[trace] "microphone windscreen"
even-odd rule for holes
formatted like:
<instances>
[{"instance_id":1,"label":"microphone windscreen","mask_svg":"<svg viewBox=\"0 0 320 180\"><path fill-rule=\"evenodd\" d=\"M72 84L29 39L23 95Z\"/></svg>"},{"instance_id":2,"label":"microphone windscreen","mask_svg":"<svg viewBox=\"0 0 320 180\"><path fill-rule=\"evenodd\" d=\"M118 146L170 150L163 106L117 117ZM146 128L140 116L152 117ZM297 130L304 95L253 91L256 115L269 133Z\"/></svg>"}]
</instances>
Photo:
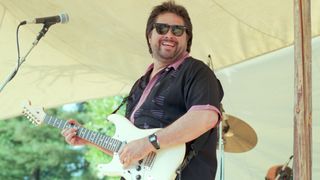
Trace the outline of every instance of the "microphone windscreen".
<instances>
[{"instance_id":1,"label":"microphone windscreen","mask_svg":"<svg viewBox=\"0 0 320 180\"><path fill-rule=\"evenodd\" d=\"M69 17L67 13L62 13L59 15L60 19L60 23L64 24L69 22Z\"/></svg>"}]
</instances>

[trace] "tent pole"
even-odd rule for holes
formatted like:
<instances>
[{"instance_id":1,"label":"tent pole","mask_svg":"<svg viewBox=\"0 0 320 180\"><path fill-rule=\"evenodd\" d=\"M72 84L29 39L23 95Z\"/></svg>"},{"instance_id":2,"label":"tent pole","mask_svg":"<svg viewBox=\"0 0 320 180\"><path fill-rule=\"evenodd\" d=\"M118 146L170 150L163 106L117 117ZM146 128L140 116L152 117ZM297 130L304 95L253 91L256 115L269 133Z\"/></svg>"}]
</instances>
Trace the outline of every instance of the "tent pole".
<instances>
[{"instance_id":1,"label":"tent pole","mask_svg":"<svg viewBox=\"0 0 320 180\"><path fill-rule=\"evenodd\" d=\"M311 23L310 0L294 0L294 57L295 61L294 96L294 151L293 176L294 180L312 180L312 152L311 154L312 146L312 87L311 58L312 54L311 41Z\"/></svg>"}]
</instances>

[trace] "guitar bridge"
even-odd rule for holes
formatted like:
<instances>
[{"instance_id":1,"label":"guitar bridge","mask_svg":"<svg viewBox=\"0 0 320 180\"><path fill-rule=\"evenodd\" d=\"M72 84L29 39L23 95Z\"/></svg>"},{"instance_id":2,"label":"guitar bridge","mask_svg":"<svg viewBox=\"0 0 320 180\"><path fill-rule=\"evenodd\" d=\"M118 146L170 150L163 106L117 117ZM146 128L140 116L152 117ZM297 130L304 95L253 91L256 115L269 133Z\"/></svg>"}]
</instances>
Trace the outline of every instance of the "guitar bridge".
<instances>
[{"instance_id":1,"label":"guitar bridge","mask_svg":"<svg viewBox=\"0 0 320 180\"><path fill-rule=\"evenodd\" d=\"M144 157L143 164L146 168L151 169L154 163L154 161L156 157L156 153L155 152L151 152L145 159Z\"/></svg>"}]
</instances>

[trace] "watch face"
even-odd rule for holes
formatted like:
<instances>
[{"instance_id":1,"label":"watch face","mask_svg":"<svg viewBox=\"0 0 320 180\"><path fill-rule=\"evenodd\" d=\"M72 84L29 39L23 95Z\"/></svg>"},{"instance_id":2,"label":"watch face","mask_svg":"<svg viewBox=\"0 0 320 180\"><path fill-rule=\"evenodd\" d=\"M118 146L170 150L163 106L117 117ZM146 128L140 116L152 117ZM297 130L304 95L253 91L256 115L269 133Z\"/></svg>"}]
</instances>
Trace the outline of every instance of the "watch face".
<instances>
[{"instance_id":1,"label":"watch face","mask_svg":"<svg viewBox=\"0 0 320 180\"><path fill-rule=\"evenodd\" d=\"M155 141L156 140L155 136L151 136L150 139L150 141Z\"/></svg>"}]
</instances>

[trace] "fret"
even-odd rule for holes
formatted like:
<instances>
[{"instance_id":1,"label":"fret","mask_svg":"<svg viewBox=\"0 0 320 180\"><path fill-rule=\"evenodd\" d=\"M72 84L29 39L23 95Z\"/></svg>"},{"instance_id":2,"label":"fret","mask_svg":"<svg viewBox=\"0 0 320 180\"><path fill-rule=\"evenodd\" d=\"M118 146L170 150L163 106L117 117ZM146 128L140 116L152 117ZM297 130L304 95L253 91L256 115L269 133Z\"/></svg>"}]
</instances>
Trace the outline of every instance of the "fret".
<instances>
[{"instance_id":1,"label":"fret","mask_svg":"<svg viewBox=\"0 0 320 180\"><path fill-rule=\"evenodd\" d=\"M92 132L90 136L90 141L93 142L94 142L94 141L96 134L95 132Z\"/></svg>"},{"instance_id":2,"label":"fret","mask_svg":"<svg viewBox=\"0 0 320 180\"><path fill-rule=\"evenodd\" d=\"M112 138L111 137L110 148L113 152L114 150L113 149L114 139Z\"/></svg>"},{"instance_id":3,"label":"fret","mask_svg":"<svg viewBox=\"0 0 320 180\"><path fill-rule=\"evenodd\" d=\"M51 116L50 117L50 125L52 125L52 121L51 123L52 119L55 119Z\"/></svg>"},{"instance_id":4,"label":"fret","mask_svg":"<svg viewBox=\"0 0 320 180\"><path fill-rule=\"evenodd\" d=\"M95 136L94 137L93 142L96 143L97 137L98 139L99 133L97 132L95 132Z\"/></svg>"},{"instance_id":5,"label":"fret","mask_svg":"<svg viewBox=\"0 0 320 180\"><path fill-rule=\"evenodd\" d=\"M86 139L88 139L86 137L87 135L88 129L84 128L84 133L83 138Z\"/></svg>"},{"instance_id":6,"label":"fret","mask_svg":"<svg viewBox=\"0 0 320 180\"><path fill-rule=\"evenodd\" d=\"M83 138L83 136L85 128L81 127L80 127L78 131L79 131L78 136L82 138Z\"/></svg>"},{"instance_id":7,"label":"fret","mask_svg":"<svg viewBox=\"0 0 320 180\"><path fill-rule=\"evenodd\" d=\"M83 128L82 135L81 137L85 139L86 134L87 130L86 128Z\"/></svg>"},{"instance_id":8,"label":"fret","mask_svg":"<svg viewBox=\"0 0 320 180\"><path fill-rule=\"evenodd\" d=\"M102 140L101 139L103 138L103 134L99 133L99 134L97 138L97 139L96 143L99 147Z\"/></svg>"},{"instance_id":9,"label":"fret","mask_svg":"<svg viewBox=\"0 0 320 180\"><path fill-rule=\"evenodd\" d=\"M62 124L61 129L65 129L67 125L68 124L70 124L66 121L62 121Z\"/></svg>"},{"instance_id":10,"label":"fret","mask_svg":"<svg viewBox=\"0 0 320 180\"><path fill-rule=\"evenodd\" d=\"M89 131L88 140L91 141L92 141L91 138L93 133L90 129Z\"/></svg>"},{"instance_id":11,"label":"fret","mask_svg":"<svg viewBox=\"0 0 320 180\"><path fill-rule=\"evenodd\" d=\"M104 147L109 150L110 150L109 145L109 141L111 141L111 138L109 137L107 137L103 147Z\"/></svg>"},{"instance_id":12,"label":"fret","mask_svg":"<svg viewBox=\"0 0 320 180\"><path fill-rule=\"evenodd\" d=\"M118 141L118 144L116 149L115 152L118 152L119 151L122 144L122 142L120 141Z\"/></svg>"},{"instance_id":13,"label":"fret","mask_svg":"<svg viewBox=\"0 0 320 180\"><path fill-rule=\"evenodd\" d=\"M77 132L77 135L82 138L83 136L83 132L84 128L82 127L80 127Z\"/></svg>"},{"instance_id":14,"label":"fret","mask_svg":"<svg viewBox=\"0 0 320 180\"><path fill-rule=\"evenodd\" d=\"M67 123L69 122L65 121L62 128L63 129L68 128L66 126L69 124Z\"/></svg>"},{"instance_id":15,"label":"fret","mask_svg":"<svg viewBox=\"0 0 320 180\"><path fill-rule=\"evenodd\" d=\"M51 122L52 116L49 116L49 119L48 124L51 125Z\"/></svg>"},{"instance_id":16,"label":"fret","mask_svg":"<svg viewBox=\"0 0 320 180\"><path fill-rule=\"evenodd\" d=\"M54 121L52 125L55 126L55 121L56 123L57 118L54 118Z\"/></svg>"},{"instance_id":17,"label":"fret","mask_svg":"<svg viewBox=\"0 0 320 180\"><path fill-rule=\"evenodd\" d=\"M109 137L108 136L104 136L104 137L103 141L101 145L102 147L106 148L106 143Z\"/></svg>"},{"instance_id":18,"label":"fret","mask_svg":"<svg viewBox=\"0 0 320 180\"><path fill-rule=\"evenodd\" d=\"M58 119L53 117L53 122L52 126L57 127L55 125L57 120Z\"/></svg>"},{"instance_id":19,"label":"fret","mask_svg":"<svg viewBox=\"0 0 320 180\"><path fill-rule=\"evenodd\" d=\"M112 147L114 140L113 138L109 138L111 139L109 142L109 148L112 152Z\"/></svg>"},{"instance_id":20,"label":"fret","mask_svg":"<svg viewBox=\"0 0 320 180\"><path fill-rule=\"evenodd\" d=\"M71 124L70 124L66 122L65 128L69 129L70 127L71 129Z\"/></svg>"},{"instance_id":21,"label":"fret","mask_svg":"<svg viewBox=\"0 0 320 180\"><path fill-rule=\"evenodd\" d=\"M117 146L118 141L115 139L114 140L113 147L113 151L115 151Z\"/></svg>"},{"instance_id":22,"label":"fret","mask_svg":"<svg viewBox=\"0 0 320 180\"><path fill-rule=\"evenodd\" d=\"M99 139L98 145L101 146L103 145L103 142L106 137L104 136L106 135L101 135L101 137Z\"/></svg>"},{"instance_id":23,"label":"fret","mask_svg":"<svg viewBox=\"0 0 320 180\"><path fill-rule=\"evenodd\" d=\"M100 133L97 133L96 137L94 141L95 144L98 144L98 141L101 135Z\"/></svg>"},{"instance_id":24,"label":"fret","mask_svg":"<svg viewBox=\"0 0 320 180\"><path fill-rule=\"evenodd\" d=\"M115 141L114 148L114 150L116 153L119 147L120 141L115 139L116 143Z\"/></svg>"},{"instance_id":25,"label":"fret","mask_svg":"<svg viewBox=\"0 0 320 180\"><path fill-rule=\"evenodd\" d=\"M59 119L57 119L55 126L55 127L59 128L59 127L61 120Z\"/></svg>"},{"instance_id":26,"label":"fret","mask_svg":"<svg viewBox=\"0 0 320 180\"><path fill-rule=\"evenodd\" d=\"M91 134L90 132L90 140L92 143L94 139L96 134L95 132L90 130Z\"/></svg>"},{"instance_id":27,"label":"fret","mask_svg":"<svg viewBox=\"0 0 320 180\"><path fill-rule=\"evenodd\" d=\"M82 138L86 139L85 136L86 136L87 130L88 129L84 128L83 133L83 134Z\"/></svg>"},{"instance_id":28,"label":"fret","mask_svg":"<svg viewBox=\"0 0 320 180\"><path fill-rule=\"evenodd\" d=\"M108 140L110 140L110 137L106 136L105 137L102 144L103 147L106 147Z\"/></svg>"},{"instance_id":29,"label":"fret","mask_svg":"<svg viewBox=\"0 0 320 180\"><path fill-rule=\"evenodd\" d=\"M60 126L63 121L61 119L58 126L59 129L62 129L62 127L60 127Z\"/></svg>"},{"instance_id":30,"label":"fret","mask_svg":"<svg viewBox=\"0 0 320 180\"><path fill-rule=\"evenodd\" d=\"M80 127L81 126L75 125L73 125L72 128L74 128L78 131Z\"/></svg>"},{"instance_id":31,"label":"fret","mask_svg":"<svg viewBox=\"0 0 320 180\"><path fill-rule=\"evenodd\" d=\"M108 149L107 146L109 139L109 137L106 137L103 143L102 147L106 148L107 149Z\"/></svg>"},{"instance_id":32,"label":"fret","mask_svg":"<svg viewBox=\"0 0 320 180\"><path fill-rule=\"evenodd\" d=\"M113 147L115 153L117 149L119 143L117 139L116 142L114 144L114 149Z\"/></svg>"},{"instance_id":33,"label":"fret","mask_svg":"<svg viewBox=\"0 0 320 180\"><path fill-rule=\"evenodd\" d=\"M87 136L86 139L90 141L90 137L92 132L90 131L92 130L88 130L87 132Z\"/></svg>"},{"instance_id":34,"label":"fret","mask_svg":"<svg viewBox=\"0 0 320 180\"><path fill-rule=\"evenodd\" d=\"M55 127L59 128L59 125L60 123L62 121L56 118L55 125Z\"/></svg>"},{"instance_id":35,"label":"fret","mask_svg":"<svg viewBox=\"0 0 320 180\"><path fill-rule=\"evenodd\" d=\"M111 140L109 143L109 148L112 152L113 151L112 146L113 148L113 141L114 141L112 137Z\"/></svg>"}]
</instances>

